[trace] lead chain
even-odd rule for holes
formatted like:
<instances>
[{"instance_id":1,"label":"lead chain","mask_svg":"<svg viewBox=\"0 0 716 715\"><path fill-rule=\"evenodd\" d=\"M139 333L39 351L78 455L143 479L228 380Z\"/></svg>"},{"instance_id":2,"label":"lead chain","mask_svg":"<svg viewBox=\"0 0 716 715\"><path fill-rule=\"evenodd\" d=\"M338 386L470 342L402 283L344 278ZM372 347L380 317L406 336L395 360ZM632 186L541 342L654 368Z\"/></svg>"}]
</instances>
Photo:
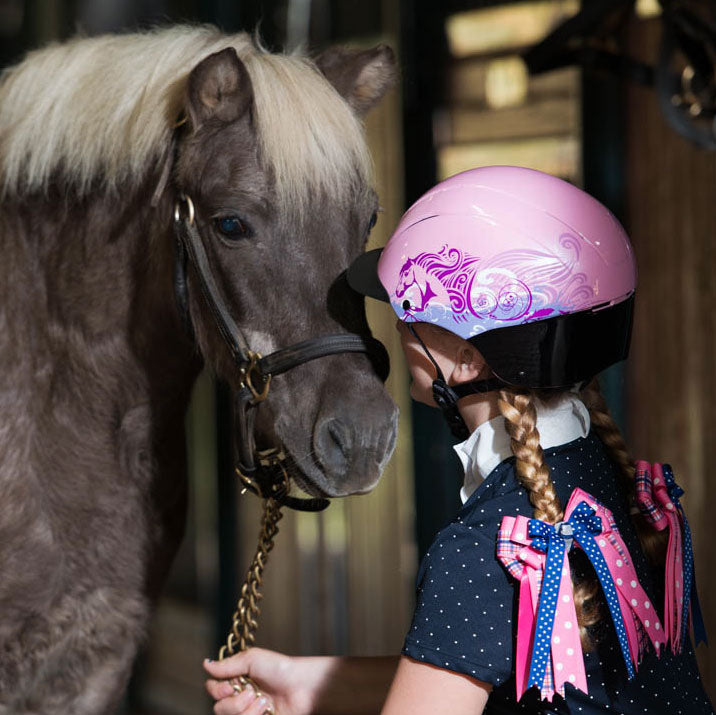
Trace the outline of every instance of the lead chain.
<instances>
[{"instance_id":1,"label":"lead chain","mask_svg":"<svg viewBox=\"0 0 716 715\"><path fill-rule=\"evenodd\" d=\"M263 583L263 573L278 530L278 523L282 517L281 506L271 497L263 500L263 512L256 553L248 570L232 620L232 628L225 643L220 649L218 659L222 660L226 657L253 646L258 625L258 618L260 614L259 602L263 596L261 590ZM232 685L241 691L247 686L252 688L259 695L259 689L253 681L246 676L240 676Z\"/></svg>"}]
</instances>

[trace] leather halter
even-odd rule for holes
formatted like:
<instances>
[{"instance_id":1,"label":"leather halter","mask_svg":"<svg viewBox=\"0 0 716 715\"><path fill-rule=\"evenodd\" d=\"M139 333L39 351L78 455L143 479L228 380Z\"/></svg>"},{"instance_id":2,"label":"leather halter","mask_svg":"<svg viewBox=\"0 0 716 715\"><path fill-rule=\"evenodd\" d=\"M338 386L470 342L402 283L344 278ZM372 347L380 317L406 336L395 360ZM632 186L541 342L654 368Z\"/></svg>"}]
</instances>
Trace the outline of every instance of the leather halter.
<instances>
[{"instance_id":1,"label":"leather halter","mask_svg":"<svg viewBox=\"0 0 716 715\"><path fill-rule=\"evenodd\" d=\"M272 377L317 358L342 353L365 353L369 355L380 377L384 380L388 375L389 361L385 347L376 339L351 333L332 334L306 340L278 350L264 357L251 349L245 337L233 319L217 286L196 224L194 205L189 196L183 196L174 209L174 225L176 235L174 281L177 304L184 324L193 339L193 331L189 317L186 270L187 260L192 260L202 295L212 314L216 325L233 358L240 376L239 388L235 396L235 415L238 431L238 463L236 470L246 488L265 498L271 498L291 508L306 511L318 511L328 506L328 500L323 498L299 498L288 495L290 484L290 471L299 468L280 446L265 450L256 450L254 426L258 406L268 395Z\"/></svg>"}]
</instances>

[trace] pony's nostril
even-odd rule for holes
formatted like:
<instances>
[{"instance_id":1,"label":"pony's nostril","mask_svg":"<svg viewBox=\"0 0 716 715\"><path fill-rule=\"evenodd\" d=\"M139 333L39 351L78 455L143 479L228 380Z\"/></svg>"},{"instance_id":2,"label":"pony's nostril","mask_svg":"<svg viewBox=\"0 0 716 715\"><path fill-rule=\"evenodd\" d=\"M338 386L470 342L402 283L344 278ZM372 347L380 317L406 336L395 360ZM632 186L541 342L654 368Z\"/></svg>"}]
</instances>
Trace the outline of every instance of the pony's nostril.
<instances>
[{"instance_id":1,"label":"pony's nostril","mask_svg":"<svg viewBox=\"0 0 716 715\"><path fill-rule=\"evenodd\" d=\"M350 450L350 432L346 425L337 420L333 420L328 423L327 429L329 434L332 438L337 446L346 458L348 457Z\"/></svg>"},{"instance_id":2,"label":"pony's nostril","mask_svg":"<svg viewBox=\"0 0 716 715\"><path fill-rule=\"evenodd\" d=\"M350 460L352 448L352 434L349 426L337 419L326 419L318 427L315 440L316 454L322 465L329 471L341 471L345 470Z\"/></svg>"}]
</instances>

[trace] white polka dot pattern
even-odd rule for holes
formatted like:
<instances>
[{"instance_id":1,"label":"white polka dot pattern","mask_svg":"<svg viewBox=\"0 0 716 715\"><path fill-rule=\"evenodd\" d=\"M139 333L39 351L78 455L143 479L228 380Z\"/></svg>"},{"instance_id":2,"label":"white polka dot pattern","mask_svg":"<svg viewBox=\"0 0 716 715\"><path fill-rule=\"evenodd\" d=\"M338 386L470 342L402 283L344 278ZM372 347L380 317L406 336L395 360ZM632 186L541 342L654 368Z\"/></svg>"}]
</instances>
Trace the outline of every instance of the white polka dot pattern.
<instances>
[{"instance_id":1,"label":"white polka dot pattern","mask_svg":"<svg viewBox=\"0 0 716 715\"><path fill-rule=\"evenodd\" d=\"M592 562L605 594L614 623L629 677L633 677L635 667L642 658L646 643L640 634L645 631L658 653L660 645L659 632L661 625L656 614L650 613L651 605L650 600L640 583L633 564L633 560L619 532L611 512L582 489L574 490L566 509L565 515L582 508L581 503L588 500L594 505L595 515L601 519L603 540L587 542L596 560L603 563L599 569L584 543L578 542ZM597 547L601 541L606 541L606 547Z\"/></svg>"},{"instance_id":2,"label":"white polka dot pattern","mask_svg":"<svg viewBox=\"0 0 716 715\"><path fill-rule=\"evenodd\" d=\"M415 615L402 652L409 657L493 685L487 712L564 713L591 715L612 712L622 715L714 715L701 683L690 644L677 656L666 650L659 660L651 647L645 652L635 679L628 681L616 635L608 615L595 633L597 647L581 658L589 693L575 687L571 678L566 678L564 697L540 703L537 688L528 690L519 702L516 698L515 672L517 664L515 641L520 606L527 604L531 609L531 599L521 599L518 551L546 558L526 545L517 546L506 569L496 568L495 539L503 514L531 516L533 510L527 493L515 478L513 460L506 460L493 471L458 512L453 522L438 534L421 563ZM596 436L592 436L544 451L560 502L566 505L575 486L580 486L610 509L634 559L633 566L650 597L654 598L651 572L638 544L618 486L616 469ZM554 634L561 642L552 644L553 650L564 645L564 637L579 634L575 618L570 629L563 628L557 633L561 616L557 610ZM556 676L569 675L567 647L560 659L551 659L550 669ZM592 572L583 572L582 558L568 557L579 578ZM603 536L622 559L627 550L609 535ZM653 603L646 618L652 627L655 610ZM622 578L628 592L634 596L629 578ZM531 658L529 642L525 659ZM558 596L558 609L565 602ZM645 643L650 643L643 626ZM533 619L538 612L535 601Z\"/></svg>"},{"instance_id":3,"label":"white polka dot pattern","mask_svg":"<svg viewBox=\"0 0 716 715\"><path fill-rule=\"evenodd\" d=\"M604 554L608 547L608 541L603 538L596 540L595 535L605 533L602 520L589 505L586 500L581 498L573 510L567 508L565 516L570 512L569 521L573 526L575 539L587 555L595 570L603 590L612 620L614 624L629 678L633 678L635 673L624 619L630 617L630 613L623 614L621 605L610 569ZM591 496L584 494L592 502L596 501Z\"/></svg>"}]
</instances>

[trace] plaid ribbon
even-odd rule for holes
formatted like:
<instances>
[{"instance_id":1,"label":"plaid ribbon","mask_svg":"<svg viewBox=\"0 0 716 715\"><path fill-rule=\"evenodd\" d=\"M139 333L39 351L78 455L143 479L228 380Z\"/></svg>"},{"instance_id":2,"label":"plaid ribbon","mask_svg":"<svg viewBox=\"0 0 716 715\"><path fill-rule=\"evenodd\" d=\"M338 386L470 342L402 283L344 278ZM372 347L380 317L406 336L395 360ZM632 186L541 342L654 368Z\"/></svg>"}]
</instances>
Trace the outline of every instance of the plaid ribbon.
<instances>
[{"instance_id":1,"label":"plaid ribbon","mask_svg":"<svg viewBox=\"0 0 716 715\"><path fill-rule=\"evenodd\" d=\"M681 652L688 631L689 615L694 631L694 637L696 645L703 641L707 643L706 632L697 592L693 554L692 534L680 498L685 492L676 482L670 465L656 463L652 465L640 459L636 464L636 501L642 514L656 530L670 529L665 568L665 627L671 643L672 652Z\"/></svg>"},{"instance_id":2,"label":"plaid ribbon","mask_svg":"<svg viewBox=\"0 0 716 715\"><path fill-rule=\"evenodd\" d=\"M651 465L645 461L636 462L635 484L636 490L636 501L642 513L655 529L668 532L668 539L665 563L664 590L664 620L665 634L674 653L681 652L681 638L684 574L683 564L682 531L679 521L679 516L670 496L660 464Z\"/></svg>"}]
</instances>

